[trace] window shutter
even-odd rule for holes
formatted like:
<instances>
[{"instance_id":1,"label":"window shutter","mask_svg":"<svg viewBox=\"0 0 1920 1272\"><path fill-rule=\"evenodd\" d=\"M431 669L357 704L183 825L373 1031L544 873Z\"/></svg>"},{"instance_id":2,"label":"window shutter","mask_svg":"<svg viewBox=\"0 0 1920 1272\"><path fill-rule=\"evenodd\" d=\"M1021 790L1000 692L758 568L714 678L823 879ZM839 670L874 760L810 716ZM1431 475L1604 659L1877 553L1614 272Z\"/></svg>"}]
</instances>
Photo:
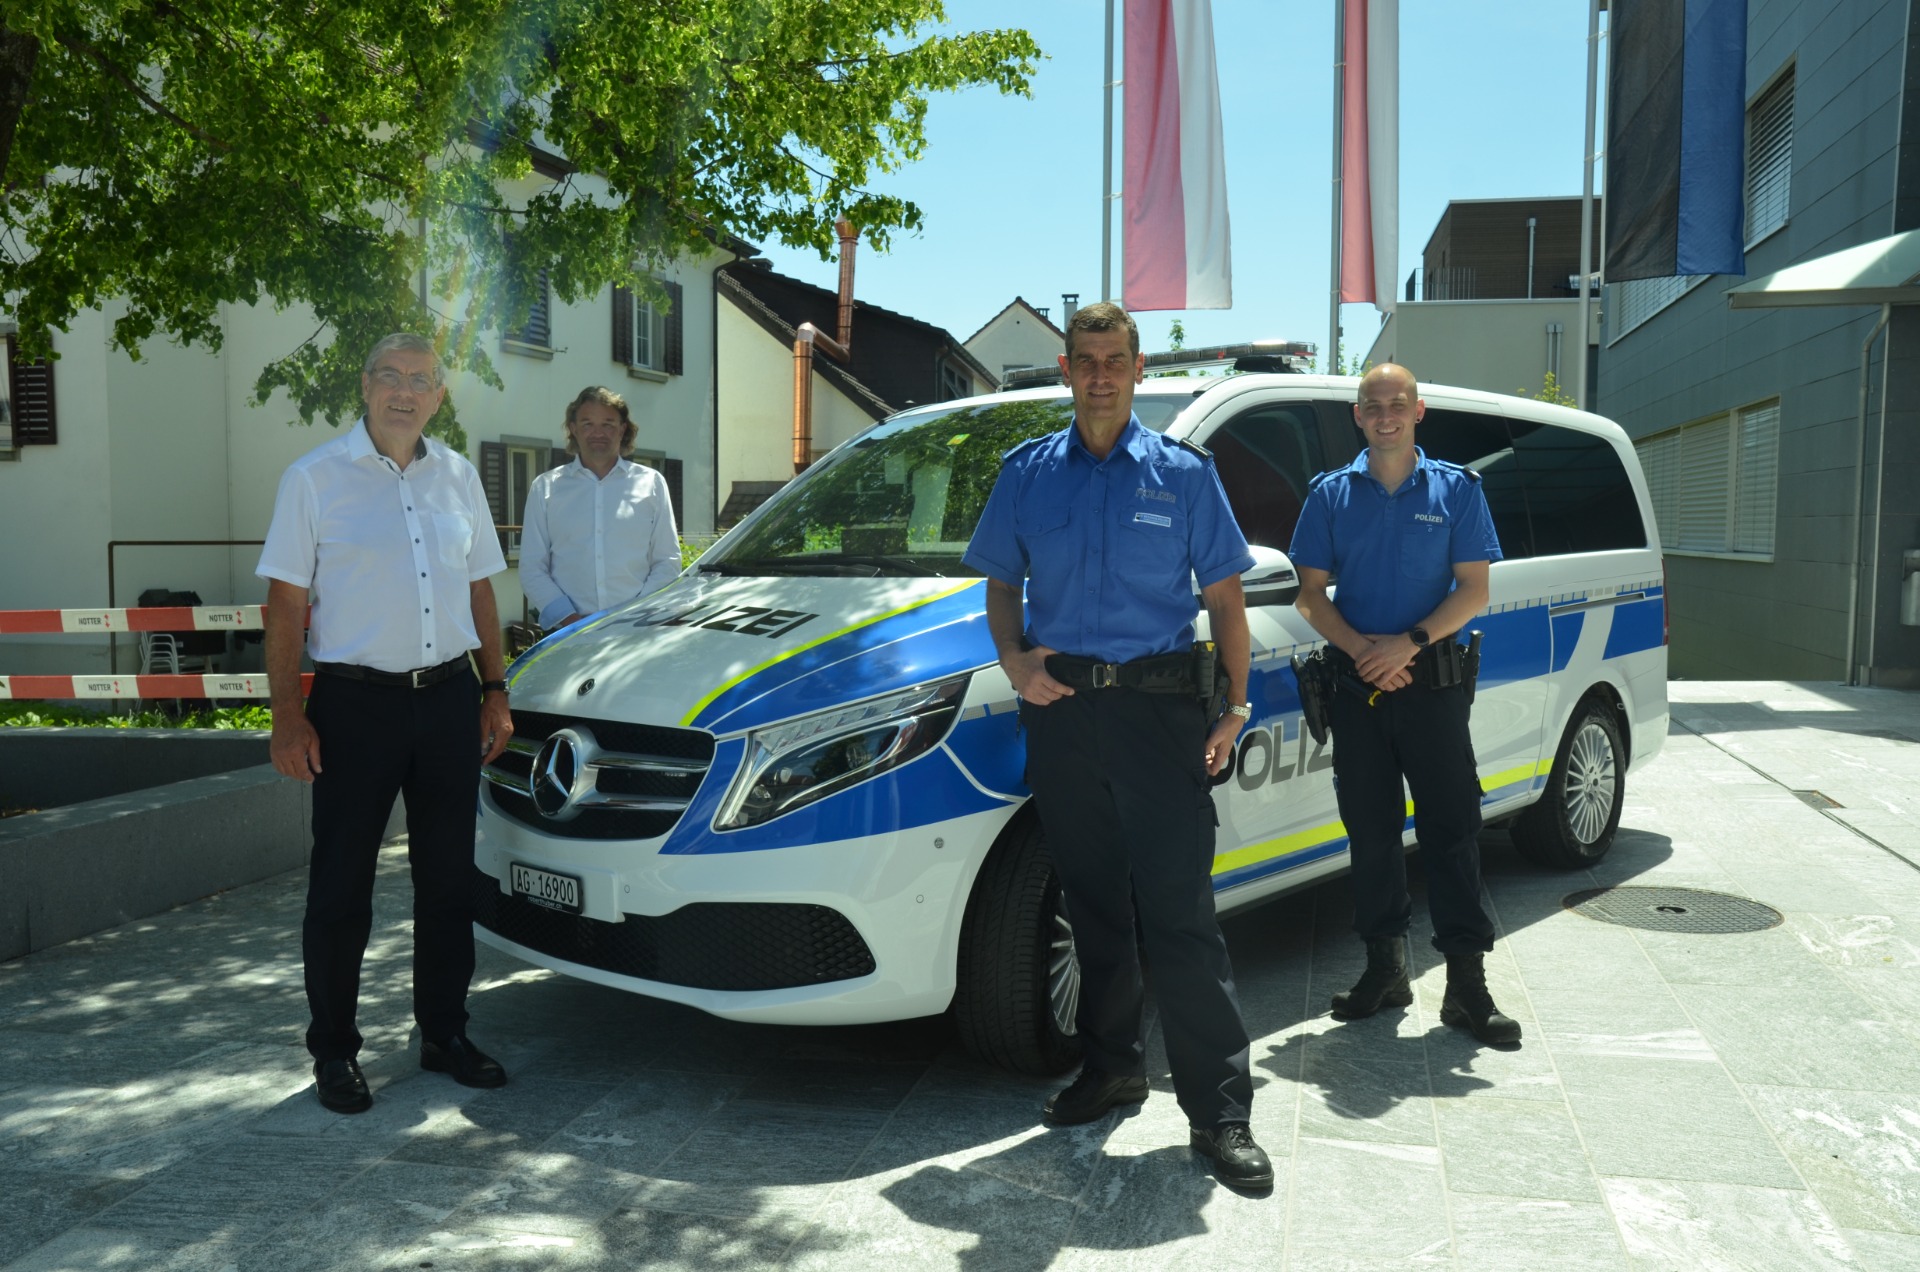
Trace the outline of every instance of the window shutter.
<instances>
[{"instance_id":1,"label":"window shutter","mask_svg":"<svg viewBox=\"0 0 1920 1272\"><path fill-rule=\"evenodd\" d=\"M660 460L658 466L664 477L667 485L676 526L684 537L686 525L683 509L683 461L675 458L665 458Z\"/></svg>"},{"instance_id":2,"label":"window shutter","mask_svg":"<svg viewBox=\"0 0 1920 1272\"><path fill-rule=\"evenodd\" d=\"M630 290L616 285L612 290L613 319L612 324L612 360L624 366L631 363L633 355L633 295Z\"/></svg>"},{"instance_id":3,"label":"window shutter","mask_svg":"<svg viewBox=\"0 0 1920 1272\"><path fill-rule=\"evenodd\" d=\"M1731 419L1725 417L1682 430L1679 472L1678 515L1678 548L1705 552L1725 552L1728 548Z\"/></svg>"},{"instance_id":4,"label":"window shutter","mask_svg":"<svg viewBox=\"0 0 1920 1272\"><path fill-rule=\"evenodd\" d=\"M669 375L683 375L684 320L683 315L683 288L679 282L663 280L663 285L667 293L669 308L664 318L664 365L662 369Z\"/></svg>"},{"instance_id":5,"label":"window shutter","mask_svg":"<svg viewBox=\"0 0 1920 1272\"><path fill-rule=\"evenodd\" d=\"M479 447L480 455L479 469L490 513L496 526L508 523L506 492L506 445L496 442L481 442Z\"/></svg>"},{"instance_id":6,"label":"window shutter","mask_svg":"<svg viewBox=\"0 0 1920 1272\"><path fill-rule=\"evenodd\" d=\"M1748 139L1746 201L1748 216L1747 237L1750 242L1786 222L1790 210L1792 141L1795 83L1795 73L1791 68L1752 105L1748 112Z\"/></svg>"},{"instance_id":7,"label":"window shutter","mask_svg":"<svg viewBox=\"0 0 1920 1272\"><path fill-rule=\"evenodd\" d=\"M1741 412L1736 443L1736 475L1732 549L1737 552L1771 555L1774 549L1778 468L1779 407L1778 403Z\"/></svg>"},{"instance_id":8,"label":"window shutter","mask_svg":"<svg viewBox=\"0 0 1920 1272\"><path fill-rule=\"evenodd\" d=\"M12 391L11 410L14 446L18 447L35 444L49 445L57 443L57 423L55 407L53 363L47 359L27 363L17 358L16 338L10 335L6 339L7 371Z\"/></svg>"}]
</instances>

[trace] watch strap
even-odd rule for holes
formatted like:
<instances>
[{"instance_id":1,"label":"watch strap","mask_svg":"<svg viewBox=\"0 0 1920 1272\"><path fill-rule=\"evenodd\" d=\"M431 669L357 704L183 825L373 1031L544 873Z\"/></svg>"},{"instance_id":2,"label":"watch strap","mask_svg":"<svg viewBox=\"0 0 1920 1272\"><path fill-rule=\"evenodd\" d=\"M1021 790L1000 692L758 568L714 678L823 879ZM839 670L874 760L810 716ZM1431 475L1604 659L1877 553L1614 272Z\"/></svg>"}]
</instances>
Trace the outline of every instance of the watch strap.
<instances>
[{"instance_id":1,"label":"watch strap","mask_svg":"<svg viewBox=\"0 0 1920 1272\"><path fill-rule=\"evenodd\" d=\"M483 693L497 691L504 693L508 692L508 683L503 679L482 681L480 686Z\"/></svg>"}]
</instances>

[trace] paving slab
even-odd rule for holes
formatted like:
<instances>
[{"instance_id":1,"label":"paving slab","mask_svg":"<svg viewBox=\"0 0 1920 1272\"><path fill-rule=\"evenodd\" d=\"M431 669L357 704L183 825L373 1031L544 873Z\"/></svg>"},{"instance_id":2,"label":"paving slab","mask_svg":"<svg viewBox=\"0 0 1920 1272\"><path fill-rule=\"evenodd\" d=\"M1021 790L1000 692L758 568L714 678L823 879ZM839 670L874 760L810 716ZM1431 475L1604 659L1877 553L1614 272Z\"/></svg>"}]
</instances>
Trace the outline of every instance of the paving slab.
<instances>
[{"instance_id":1,"label":"paving slab","mask_svg":"<svg viewBox=\"0 0 1920 1272\"><path fill-rule=\"evenodd\" d=\"M1330 1018L1326 998L1356 977L1363 962L1342 880L1225 922L1252 1049L1255 1132L1276 1162L1277 1187L1251 1196L1219 1186L1190 1148L1153 1023L1149 1100L1076 1129L1043 1127L1038 1108L1062 1079L1002 1073L966 1055L944 1018L834 1030L749 1026L548 973L482 948L471 1003L474 1034L513 1071L507 1088L476 1092L419 1069L408 982L411 954L404 846L385 851L362 1003L373 1111L346 1119L322 1111L311 1093L298 948L303 876L272 879L0 965L0 1268L7 1272L347 1272L424 1267L492 1272L658 1269L1262 1269L1444 1268L1492 1272L1920 1269L1920 694L1807 684L1675 682L1667 750L1630 778L1617 845L1594 869L1566 874L1532 867L1491 827L1481 845L1500 941L1487 969L1496 998L1527 1030L1520 1048L1491 1050L1437 1020L1445 975L1417 900L1413 1005L1353 1023ZM1744 935L1667 934L1602 923L1566 908L1571 892L1624 885L1697 887L1749 896L1781 912L1778 926Z\"/></svg>"}]
</instances>

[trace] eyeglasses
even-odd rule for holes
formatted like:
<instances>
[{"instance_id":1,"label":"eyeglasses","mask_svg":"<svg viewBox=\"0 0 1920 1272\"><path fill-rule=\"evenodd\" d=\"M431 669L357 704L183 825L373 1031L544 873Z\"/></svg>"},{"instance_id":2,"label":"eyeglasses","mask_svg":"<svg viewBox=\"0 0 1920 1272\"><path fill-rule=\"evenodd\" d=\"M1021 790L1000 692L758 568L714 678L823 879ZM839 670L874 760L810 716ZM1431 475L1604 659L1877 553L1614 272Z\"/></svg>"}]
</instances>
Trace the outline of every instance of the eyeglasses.
<instances>
[{"instance_id":1,"label":"eyeglasses","mask_svg":"<svg viewBox=\"0 0 1920 1272\"><path fill-rule=\"evenodd\" d=\"M380 368L373 373L372 378L375 383L388 390L396 390L405 385L414 392L423 395L431 392L438 387L436 377L421 373L405 375L392 368Z\"/></svg>"}]
</instances>

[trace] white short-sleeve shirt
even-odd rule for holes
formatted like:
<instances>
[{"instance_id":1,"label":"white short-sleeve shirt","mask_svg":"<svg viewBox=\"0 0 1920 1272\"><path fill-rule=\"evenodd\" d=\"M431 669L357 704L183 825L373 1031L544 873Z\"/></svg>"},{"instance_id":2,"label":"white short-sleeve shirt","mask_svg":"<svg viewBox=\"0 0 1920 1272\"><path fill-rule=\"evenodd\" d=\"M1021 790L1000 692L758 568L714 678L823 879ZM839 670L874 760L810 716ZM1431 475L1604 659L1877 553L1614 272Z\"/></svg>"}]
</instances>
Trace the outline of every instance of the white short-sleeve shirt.
<instances>
[{"instance_id":1,"label":"white short-sleeve shirt","mask_svg":"<svg viewBox=\"0 0 1920 1272\"><path fill-rule=\"evenodd\" d=\"M602 479L577 460L539 475L531 484L523 520L520 572L523 593L536 609L540 623L549 626L573 612L589 615L662 588L681 572L679 541L666 480L657 470L623 459Z\"/></svg>"},{"instance_id":2,"label":"white short-sleeve shirt","mask_svg":"<svg viewBox=\"0 0 1920 1272\"><path fill-rule=\"evenodd\" d=\"M321 445L291 465L282 477L256 575L309 589L312 611L307 650L315 662L351 663L393 673L441 664L480 646L472 615L470 584L506 569L479 475L470 462L441 443L423 437L414 460L403 470L375 448L362 418L347 435Z\"/></svg>"}]
</instances>

